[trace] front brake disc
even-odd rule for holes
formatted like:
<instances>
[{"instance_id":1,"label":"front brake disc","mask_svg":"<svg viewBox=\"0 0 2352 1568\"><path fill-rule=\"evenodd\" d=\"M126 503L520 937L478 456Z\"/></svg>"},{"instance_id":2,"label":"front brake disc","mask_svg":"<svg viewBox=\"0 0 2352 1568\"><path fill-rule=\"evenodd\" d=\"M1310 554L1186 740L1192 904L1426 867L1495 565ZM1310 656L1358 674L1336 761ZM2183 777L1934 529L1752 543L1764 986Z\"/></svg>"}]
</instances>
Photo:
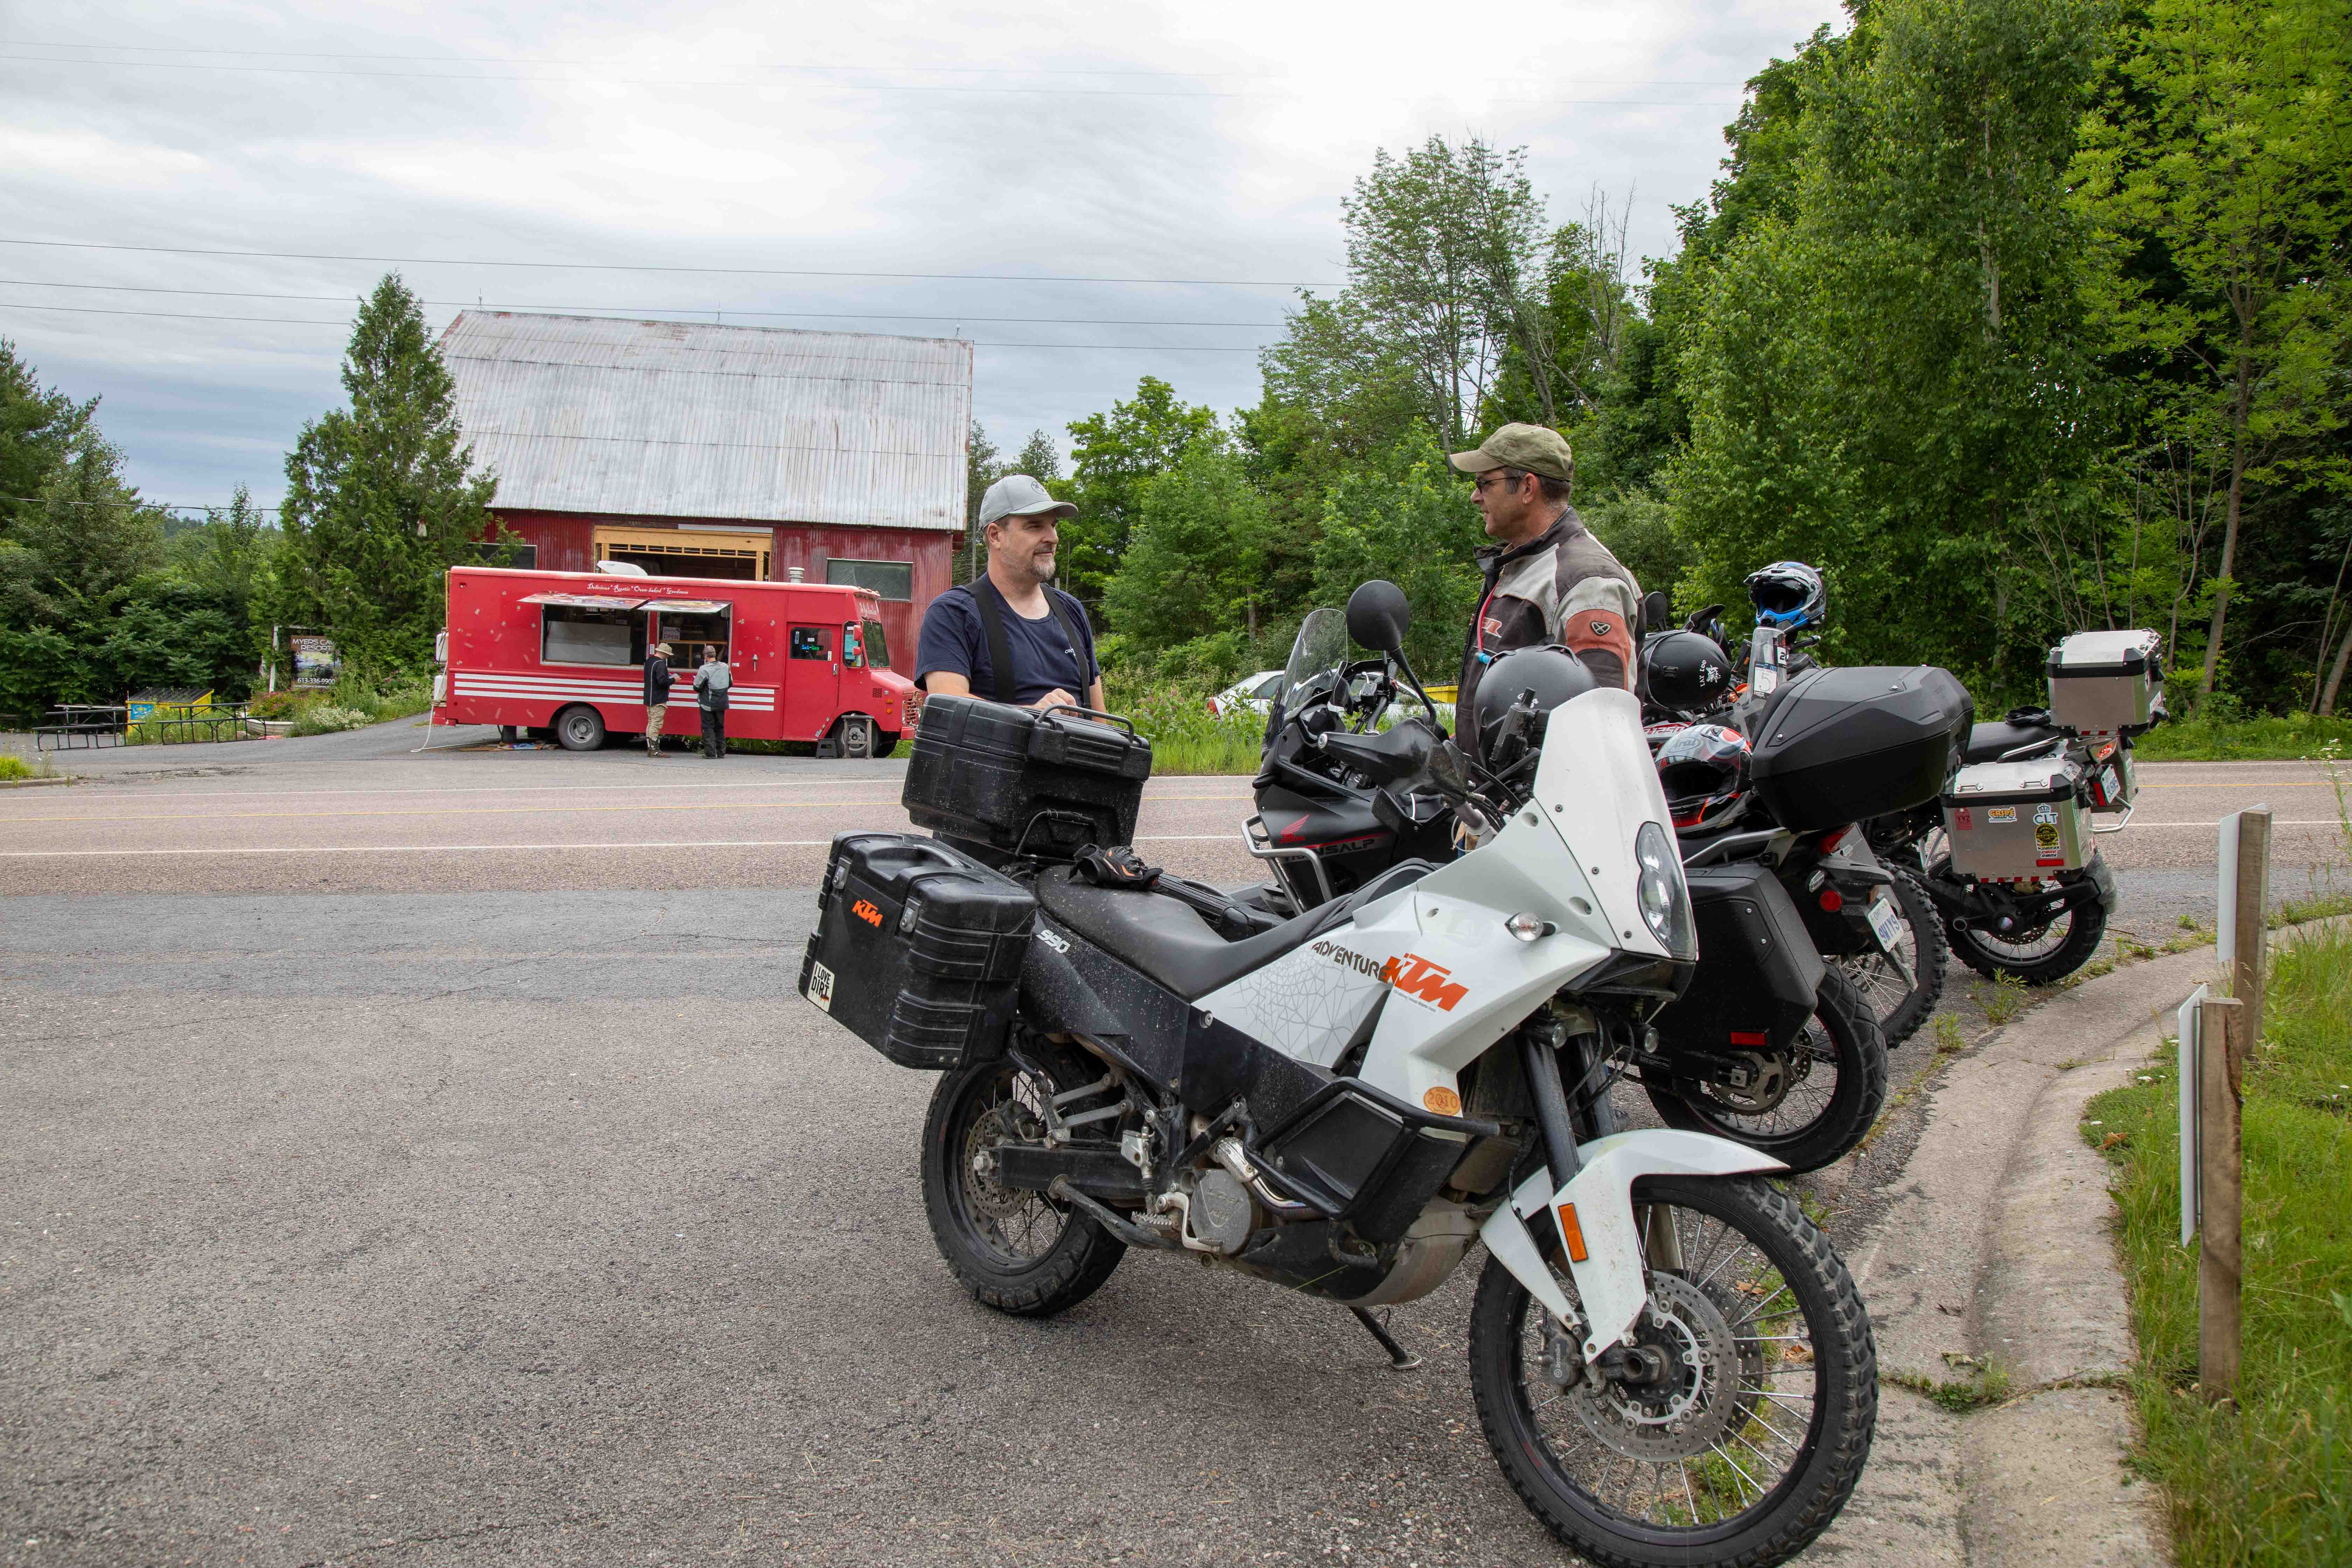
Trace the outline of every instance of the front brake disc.
<instances>
[{"instance_id":1,"label":"front brake disc","mask_svg":"<svg viewBox=\"0 0 2352 1568\"><path fill-rule=\"evenodd\" d=\"M1654 1272L1648 1304L1633 1330L1634 1344L1664 1353L1666 1374L1654 1383L1637 1384L1611 1381L1584 1384L1569 1392L1568 1405L1589 1434L1614 1452L1645 1462L1687 1459L1710 1451L1743 1425L1748 1412L1738 1397L1742 1363L1738 1336L1723 1310L1709 1294L1675 1273Z\"/></svg>"}]
</instances>

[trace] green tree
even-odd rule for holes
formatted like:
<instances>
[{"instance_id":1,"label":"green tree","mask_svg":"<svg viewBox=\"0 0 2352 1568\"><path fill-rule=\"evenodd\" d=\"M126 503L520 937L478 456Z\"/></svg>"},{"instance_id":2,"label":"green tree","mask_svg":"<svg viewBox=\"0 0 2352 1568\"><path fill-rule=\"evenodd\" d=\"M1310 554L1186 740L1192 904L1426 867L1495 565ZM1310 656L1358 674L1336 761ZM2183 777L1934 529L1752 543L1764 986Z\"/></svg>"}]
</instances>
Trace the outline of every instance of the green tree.
<instances>
[{"instance_id":1,"label":"green tree","mask_svg":"<svg viewBox=\"0 0 2352 1568\"><path fill-rule=\"evenodd\" d=\"M132 596L133 586L162 563L163 514L144 503L120 475L121 455L85 418L76 430L63 460L53 467L32 505L19 511L0 548L0 710L30 715L59 702L119 701L135 674L108 645L115 619Z\"/></svg>"},{"instance_id":2,"label":"green tree","mask_svg":"<svg viewBox=\"0 0 2352 1568\"><path fill-rule=\"evenodd\" d=\"M985 490L1007 470L1000 460L1001 452L977 418L971 423L967 444L966 547L957 560L953 577L957 583L971 582L981 574L985 562L985 544L977 519Z\"/></svg>"},{"instance_id":3,"label":"green tree","mask_svg":"<svg viewBox=\"0 0 2352 1568\"><path fill-rule=\"evenodd\" d=\"M1062 527L1061 585L1083 600L1097 600L1124 556L1131 532L1141 519L1144 497L1152 480L1175 466L1189 446L1218 430L1213 409L1182 404L1170 384L1147 374L1139 379L1134 398L1115 404L1108 413L1084 416L1066 426L1074 442L1072 478L1055 492L1076 504L1078 513Z\"/></svg>"},{"instance_id":4,"label":"green tree","mask_svg":"<svg viewBox=\"0 0 2352 1568\"><path fill-rule=\"evenodd\" d=\"M53 387L41 387L35 369L19 358L14 343L0 338L0 536L5 536L8 521L32 507L54 469L68 457L77 437L88 427L98 400L77 404Z\"/></svg>"},{"instance_id":5,"label":"green tree","mask_svg":"<svg viewBox=\"0 0 2352 1568\"><path fill-rule=\"evenodd\" d=\"M2039 648L2076 618L2074 559L2103 522L2101 378L2086 350L2080 302L2082 226L2065 202L2067 171L2099 25L2095 9L2063 0L1886 0L1863 13L1853 42L1804 54L1780 84L1801 100L1790 146L1776 149L1775 177L1793 180L1793 193L1753 209L1699 276L1677 368L1689 401L1692 436L1669 480L1679 525L1696 556L1689 591L1737 603L1745 573L1777 556L1805 558L1828 569L1833 586L1832 658L1895 660L1932 657L2013 696L2039 686Z\"/></svg>"},{"instance_id":6,"label":"green tree","mask_svg":"<svg viewBox=\"0 0 2352 1568\"><path fill-rule=\"evenodd\" d=\"M1057 446L1047 433L1041 429L1035 429L1013 459L1012 471L1024 473L1048 484L1061 478L1061 458Z\"/></svg>"},{"instance_id":7,"label":"green tree","mask_svg":"<svg viewBox=\"0 0 2352 1568\"><path fill-rule=\"evenodd\" d=\"M1402 588L1412 614L1406 653L1423 681L1441 684L1454 679L1482 581L1473 557L1486 542L1479 515L1433 434L1423 429L1406 437L1366 468L1339 479L1328 492L1321 531L1315 552L1316 601L1342 605L1360 584L1383 577Z\"/></svg>"},{"instance_id":8,"label":"green tree","mask_svg":"<svg viewBox=\"0 0 2352 1568\"><path fill-rule=\"evenodd\" d=\"M1222 440L1196 439L1171 468L1150 482L1119 570L1105 586L1104 609L1110 627L1139 651L1157 653L1181 643L1214 637L1227 637L1229 648L1213 662L1225 668L1238 662L1241 649L1255 637L1262 547L1268 519L1264 500L1248 483L1243 462Z\"/></svg>"},{"instance_id":9,"label":"green tree","mask_svg":"<svg viewBox=\"0 0 2352 1568\"><path fill-rule=\"evenodd\" d=\"M2218 500L2221 527L2199 690L2215 689L2253 488L2305 484L2343 493L2352 474L2336 435L2352 416L2347 377L2352 320L2352 18L2339 0L2153 0L2118 41L2113 86L2085 122L2076 169L2080 204L2105 242L2091 291L2111 352L2145 367L2153 437L2168 466L2193 476L2174 492L2201 544L2201 514Z\"/></svg>"},{"instance_id":10,"label":"green tree","mask_svg":"<svg viewBox=\"0 0 2352 1568\"><path fill-rule=\"evenodd\" d=\"M360 309L341 371L350 405L306 424L286 464L289 485L282 518L299 575L298 588L352 658L389 668L415 668L425 663L444 609L443 574L449 565L474 559L482 542L508 537L488 512L496 478L469 474L471 457L455 416L453 380L427 335L418 301L396 275L387 275Z\"/></svg>"}]
</instances>

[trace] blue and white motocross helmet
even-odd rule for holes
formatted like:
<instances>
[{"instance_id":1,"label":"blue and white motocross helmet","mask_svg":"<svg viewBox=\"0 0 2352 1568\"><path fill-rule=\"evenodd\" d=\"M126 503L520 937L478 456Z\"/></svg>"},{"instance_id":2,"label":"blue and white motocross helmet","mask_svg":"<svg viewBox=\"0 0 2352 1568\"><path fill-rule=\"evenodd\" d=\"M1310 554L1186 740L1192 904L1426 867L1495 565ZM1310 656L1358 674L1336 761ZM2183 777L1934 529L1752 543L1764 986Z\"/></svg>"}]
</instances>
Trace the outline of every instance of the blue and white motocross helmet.
<instances>
[{"instance_id":1,"label":"blue and white motocross helmet","mask_svg":"<svg viewBox=\"0 0 2352 1568\"><path fill-rule=\"evenodd\" d=\"M1759 623L1792 631L1802 628L1822 629L1827 619L1826 586L1820 572L1802 562L1784 561L1773 563L1749 575L1745 582Z\"/></svg>"}]
</instances>

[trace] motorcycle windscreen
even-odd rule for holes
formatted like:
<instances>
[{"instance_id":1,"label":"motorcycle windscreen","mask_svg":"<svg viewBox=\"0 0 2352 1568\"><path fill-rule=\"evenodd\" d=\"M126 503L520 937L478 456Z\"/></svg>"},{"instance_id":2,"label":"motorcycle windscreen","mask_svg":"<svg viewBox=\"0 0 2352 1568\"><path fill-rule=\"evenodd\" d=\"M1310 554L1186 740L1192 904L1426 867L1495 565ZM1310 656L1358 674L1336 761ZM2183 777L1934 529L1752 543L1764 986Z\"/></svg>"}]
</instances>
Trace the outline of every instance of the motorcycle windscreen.
<instances>
[{"instance_id":1,"label":"motorcycle windscreen","mask_svg":"<svg viewBox=\"0 0 2352 1568\"><path fill-rule=\"evenodd\" d=\"M1277 706L1277 719L1287 719L1306 705L1307 689L1316 676L1346 666L1350 647L1343 611L1325 606L1310 612L1302 625L1285 668Z\"/></svg>"}]
</instances>

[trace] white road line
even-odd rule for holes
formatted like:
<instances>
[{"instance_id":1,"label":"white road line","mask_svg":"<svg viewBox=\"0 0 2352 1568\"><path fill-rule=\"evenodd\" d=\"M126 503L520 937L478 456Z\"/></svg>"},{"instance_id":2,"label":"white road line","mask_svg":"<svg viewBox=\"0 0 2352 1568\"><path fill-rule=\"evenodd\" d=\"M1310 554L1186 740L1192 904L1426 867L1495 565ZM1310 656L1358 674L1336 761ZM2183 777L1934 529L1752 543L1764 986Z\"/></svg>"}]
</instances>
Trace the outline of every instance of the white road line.
<instances>
[{"instance_id":1,"label":"white road line","mask_svg":"<svg viewBox=\"0 0 2352 1568\"><path fill-rule=\"evenodd\" d=\"M829 847L832 838L799 840L719 841L679 841L404 846L400 845L217 847L173 847L35 851L0 851L0 858L110 858L328 854L591 851L719 847ZM1238 829L1234 833L1202 836L1139 836L1136 842L1239 842Z\"/></svg>"}]
</instances>

